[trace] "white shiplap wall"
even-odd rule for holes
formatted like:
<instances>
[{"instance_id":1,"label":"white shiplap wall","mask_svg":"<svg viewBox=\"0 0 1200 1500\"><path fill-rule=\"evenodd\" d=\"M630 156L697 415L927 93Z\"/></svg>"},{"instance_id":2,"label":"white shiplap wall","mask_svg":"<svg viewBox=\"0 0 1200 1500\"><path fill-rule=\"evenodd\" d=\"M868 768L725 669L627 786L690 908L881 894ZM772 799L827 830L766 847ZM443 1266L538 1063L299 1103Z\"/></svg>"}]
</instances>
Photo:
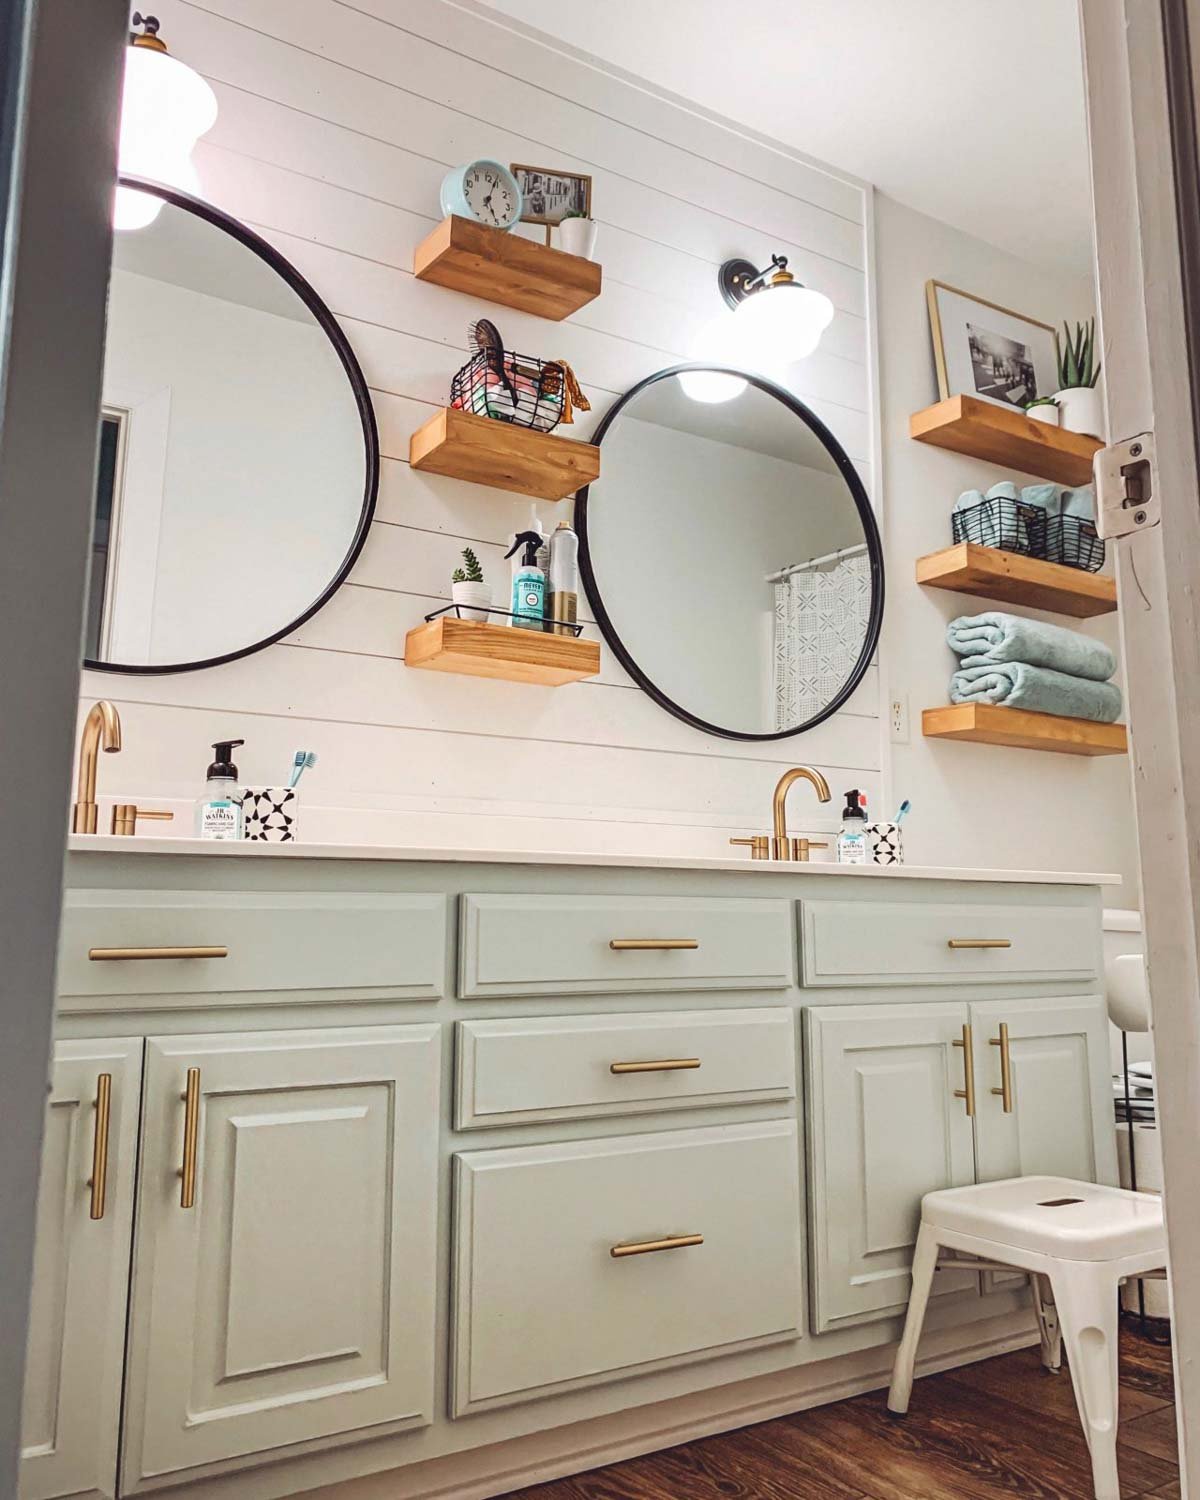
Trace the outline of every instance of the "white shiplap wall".
<instances>
[{"instance_id":1,"label":"white shiplap wall","mask_svg":"<svg viewBox=\"0 0 1200 1500\"><path fill-rule=\"evenodd\" d=\"M103 766L103 791L152 801L193 795L213 737L243 735L242 776L277 781L298 746L316 748L322 759L308 786L309 801L346 810L320 824L320 837L365 832L368 808L391 809L414 836L453 842L468 828L481 842L561 843L576 819L598 847L622 847L670 822L672 846L715 850L733 830L761 827L775 777L797 759L822 767L834 785L880 790L878 675L874 667L844 712L805 736L776 746L707 737L667 715L632 685L606 651L601 679L566 689L538 689L404 669L404 632L445 598L458 551L469 541L498 585L508 578L500 541L527 515L527 500L409 470L408 435L446 400L451 374L464 359L467 323L490 311L511 347L572 361L594 407L573 432L584 437L616 396L646 374L692 354L696 333L718 308L715 269L727 256L786 252L803 279L830 295L838 312L818 354L795 370L794 388L835 431L870 485L875 429L871 350L867 189L490 18L483 7L425 0L162 0L157 8L169 46L213 83L221 114L195 156L206 197L259 230L309 278L345 327L372 387L384 455L376 524L348 586L292 639L237 663L204 672L148 679L85 673L82 698L114 697L126 722L125 751ZM413 280L412 251L436 221L439 183L448 166L482 155L572 167L592 173L604 293L564 324L554 324ZM807 826L832 827L833 808Z\"/></svg>"}]
</instances>

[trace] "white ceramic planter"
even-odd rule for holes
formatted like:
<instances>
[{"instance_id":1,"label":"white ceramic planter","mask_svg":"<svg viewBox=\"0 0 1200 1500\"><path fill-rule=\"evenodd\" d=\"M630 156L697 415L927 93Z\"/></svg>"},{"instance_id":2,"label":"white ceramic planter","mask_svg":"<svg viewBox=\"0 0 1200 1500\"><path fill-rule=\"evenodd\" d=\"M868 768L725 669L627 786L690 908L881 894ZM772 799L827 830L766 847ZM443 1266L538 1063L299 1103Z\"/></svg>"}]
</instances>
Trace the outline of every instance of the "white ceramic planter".
<instances>
[{"instance_id":1,"label":"white ceramic planter","mask_svg":"<svg viewBox=\"0 0 1200 1500\"><path fill-rule=\"evenodd\" d=\"M563 220L558 226L558 247L567 253L589 259L593 259L597 237L597 224L590 219L573 218Z\"/></svg>"},{"instance_id":2,"label":"white ceramic planter","mask_svg":"<svg viewBox=\"0 0 1200 1500\"><path fill-rule=\"evenodd\" d=\"M1060 412L1058 407L1046 404L1042 404L1026 409L1025 415L1031 420L1055 427L1060 426Z\"/></svg>"},{"instance_id":3,"label":"white ceramic planter","mask_svg":"<svg viewBox=\"0 0 1200 1500\"><path fill-rule=\"evenodd\" d=\"M1104 439L1104 418L1099 392L1095 387L1073 387L1057 391L1054 398L1059 404L1060 424L1064 429Z\"/></svg>"},{"instance_id":4,"label":"white ceramic planter","mask_svg":"<svg viewBox=\"0 0 1200 1500\"><path fill-rule=\"evenodd\" d=\"M486 621L490 618L486 611L492 604L492 587L485 582L452 582L452 598L454 603L461 607L459 613L463 619ZM504 623L501 617L496 617L494 623Z\"/></svg>"}]
</instances>

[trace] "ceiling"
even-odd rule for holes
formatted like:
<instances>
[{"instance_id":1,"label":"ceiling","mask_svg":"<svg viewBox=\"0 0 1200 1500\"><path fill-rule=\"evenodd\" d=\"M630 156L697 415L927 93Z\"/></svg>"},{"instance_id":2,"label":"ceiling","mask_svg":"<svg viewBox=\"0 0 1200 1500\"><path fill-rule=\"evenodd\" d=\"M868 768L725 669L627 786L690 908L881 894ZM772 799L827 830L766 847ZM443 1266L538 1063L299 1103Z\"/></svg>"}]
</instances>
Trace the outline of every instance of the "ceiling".
<instances>
[{"instance_id":1,"label":"ceiling","mask_svg":"<svg viewBox=\"0 0 1200 1500\"><path fill-rule=\"evenodd\" d=\"M912 207L1037 263L1085 275L1091 267L1091 218L1077 0L777 0L745 5L711 0L488 0L489 8L865 180Z\"/></svg>"}]
</instances>

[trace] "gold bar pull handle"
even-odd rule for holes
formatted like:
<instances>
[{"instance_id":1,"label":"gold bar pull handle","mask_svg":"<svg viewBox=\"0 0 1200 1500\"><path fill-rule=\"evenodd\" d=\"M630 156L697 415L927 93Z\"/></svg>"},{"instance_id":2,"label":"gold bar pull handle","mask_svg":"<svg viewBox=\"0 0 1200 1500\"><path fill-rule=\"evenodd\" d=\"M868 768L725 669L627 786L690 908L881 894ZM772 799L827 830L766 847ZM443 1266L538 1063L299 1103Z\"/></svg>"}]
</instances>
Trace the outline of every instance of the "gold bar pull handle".
<instances>
[{"instance_id":1,"label":"gold bar pull handle","mask_svg":"<svg viewBox=\"0 0 1200 1500\"><path fill-rule=\"evenodd\" d=\"M194 1207L197 1169L197 1158L200 1100L200 1068L192 1067L187 1070L185 1092L180 1096L185 1105L184 1130L182 1164L179 1174L182 1179L180 1201L181 1208L190 1209Z\"/></svg>"},{"instance_id":2,"label":"gold bar pull handle","mask_svg":"<svg viewBox=\"0 0 1200 1500\"><path fill-rule=\"evenodd\" d=\"M705 1238L700 1234L688 1234L637 1242L618 1243L610 1248L610 1257L618 1259L702 1245Z\"/></svg>"},{"instance_id":3,"label":"gold bar pull handle","mask_svg":"<svg viewBox=\"0 0 1200 1500\"><path fill-rule=\"evenodd\" d=\"M1006 938L950 938L947 945L950 950L979 949L1006 949L1011 948L1012 944L1011 940Z\"/></svg>"},{"instance_id":4,"label":"gold bar pull handle","mask_svg":"<svg viewBox=\"0 0 1200 1500\"><path fill-rule=\"evenodd\" d=\"M992 1087L991 1093L1002 1098L1004 1113L1013 1113L1013 1098L1009 1033L1008 1023L1002 1021L999 1026L999 1036L989 1039L991 1046L1000 1048L1001 1087Z\"/></svg>"},{"instance_id":5,"label":"gold bar pull handle","mask_svg":"<svg viewBox=\"0 0 1200 1500\"><path fill-rule=\"evenodd\" d=\"M88 1184L91 1190L90 1209L90 1219L96 1221L104 1218L106 1203L106 1189L111 1103L112 1074L102 1073L97 1076L96 1097L94 1103L95 1116L92 1169Z\"/></svg>"},{"instance_id":6,"label":"gold bar pull handle","mask_svg":"<svg viewBox=\"0 0 1200 1500\"><path fill-rule=\"evenodd\" d=\"M224 946L189 946L128 947L93 947L88 950L88 960L93 961L134 961L157 960L223 959L228 957L228 948Z\"/></svg>"},{"instance_id":7,"label":"gold bar pull handle","mask_svg":"<svg viewBox=\"0 0 1200 1500\"><path fill-rule=\"evenodd\" d=\"M954 1097L965 1101L966 1116L974 1118L976 1110L972 1029L970 1024L964 1023L962 1027L962 1037L954 1041L953 1046L963 1048L964 1076L964 1088L954 1090Z\"/></svg>"},{"instance_id":8,"label":"gold bar pull handle","mask_svg":"<svg viewBox=\"0 0 1200 1500\"><path fill-rule=\"evenodd\" d=\"M613 938L608 945L612 951L658 951L697 950L700 945L699 940L692 938Z\"/></svg>"},{"instance_id":9,"label":"gold bar pull handle","mask_svg":"<svg viewBox=\"0 0 1200 1500\"><path fill-rule=\"evenodd\" d=\"M614 1062L610 1066L610 1072L615 1075L635 1074L699 1069L702 1061L698 1058L675 1058L639 1061Z\"/></svg>"}]
</instances>

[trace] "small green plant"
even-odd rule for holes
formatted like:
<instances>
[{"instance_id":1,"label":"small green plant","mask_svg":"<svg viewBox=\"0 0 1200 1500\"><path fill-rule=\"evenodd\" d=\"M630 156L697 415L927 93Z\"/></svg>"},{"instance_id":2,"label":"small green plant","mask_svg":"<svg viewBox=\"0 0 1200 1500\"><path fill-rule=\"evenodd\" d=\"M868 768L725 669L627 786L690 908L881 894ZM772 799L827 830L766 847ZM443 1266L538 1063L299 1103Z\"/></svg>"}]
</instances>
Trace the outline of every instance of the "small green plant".
<instances>
[{"instance_id":1,"label":"small green plant","mask_svg":"<svg viewBox=\"0 0 1200 1500\"><path fill-rule=\"evenodd\" d=\"M1025 410L1029 410L1035 407L1042 406L1049 406L1057 408L1059 404L1055 398L1047 396L1041 396L1033 399L1025 403Z\"/></svg>"},{"instance_id":2,"label":"small green plant","mask_svg":"<svg viewBox=\"0 0 1200 1500\"><path fill-rule=\"evenodd\" d=\"M1095 360L1095 318L1086 325L1077 322L1073 336L1068 325L1064 320L1062 338L1055 332L1059 385L1063 389L1095 387L1101 370L1101 364Z\"/></svg>"},{"instance_id":3,"label":"small green plant","mask_svg":"<svg viewBox=\"0 0 1200 1500\"><path fill-rule=\"evenodd\" d=\"M563 220L570 219L585 219L589 216L579 209L569 209L563 216Z\"/></svg>"},{"instance_id":4,"label":"small green plant","mask_svg":"<svg viewBox=\"0 0 1200 1500\"><path fill-rule=\"evenodd\" d=\"M478 558L473 549L468 547L463 549L462 554L463 561L465 566L455 569L451 579L452 583L482 583L484 579L482 569Z\"/></svg>"}]
</instances>

